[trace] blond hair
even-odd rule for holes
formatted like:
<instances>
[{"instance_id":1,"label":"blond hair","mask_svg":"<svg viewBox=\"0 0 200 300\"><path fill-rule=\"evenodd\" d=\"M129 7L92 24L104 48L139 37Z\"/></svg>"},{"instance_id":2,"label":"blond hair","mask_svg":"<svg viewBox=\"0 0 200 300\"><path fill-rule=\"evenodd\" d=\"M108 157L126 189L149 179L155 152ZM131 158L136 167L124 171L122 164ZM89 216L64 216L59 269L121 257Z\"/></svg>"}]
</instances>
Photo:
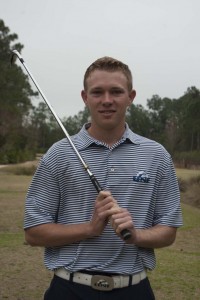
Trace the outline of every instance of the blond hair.
<instances>
[{"instance_id":1,"label":"blond hair","mask_svg":"<svg viewBox=\"0 0 200 300\"><path fill-rule=\"evenodd\" d=\"M132 75L130 70L128 66L120 61L111 57L106 56L101 58L100 58L93 62L87 69L85 73L83 82L84 88L86 91L87 89L87 80L88 78L91 74L93 72L96 70L101 70L111 72L120 71L124 74L127 79L128 90L131 91L132 89Z\"/></svg>"}]
</instances>

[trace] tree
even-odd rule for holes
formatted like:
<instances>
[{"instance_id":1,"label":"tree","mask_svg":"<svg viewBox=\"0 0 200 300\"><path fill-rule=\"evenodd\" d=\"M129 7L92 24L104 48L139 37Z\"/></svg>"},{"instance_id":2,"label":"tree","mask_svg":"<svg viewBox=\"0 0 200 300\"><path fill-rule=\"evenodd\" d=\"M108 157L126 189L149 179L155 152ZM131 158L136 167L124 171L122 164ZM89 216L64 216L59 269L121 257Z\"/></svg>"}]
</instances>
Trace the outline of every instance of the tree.
<instances>
[{"instance_id":1,"label":"tree","mask_svg":"<svg viewBox=\"0 0 200 300\"><path fill-rule=\"evenodd\" d=\"M162 99L157 95L153 95L152 98L147 100L147 105L149 109L149 116L152 128L152 135L151 137L164 145L171 154L175 151L175 149L178 137L178 124L177 117L175 109L175 105L174 100L170 99L166 97Z\"/></svg>"},{"instance_id":2,"label":"tree","mask_svg":"<svg viewBox=\"0 0 200 300\"><path fill-rule=\"evenodd\" d=\"M32 112L29 119L29 126L27 127L27 131L29 128L29 135L31 132L33 147L35 148L40 152L45 152L52 144L61 139L65 137L65 135L55 119L47 105L41 101L37 107L33 107ZM69 135L74 135L80 130L84 123L88 122L89 113L86 107L85 109L72 117L65 118L61 121L66 129Z\"/></svg>"},{"instance_id":3,"label":"tree","mask_svg":"<svg viewBox=\"0 0 200 300\"><path fill-rule=\"evenodd\" d=\"M188 88L184 95L177 100L177 114L179 122L180 134L181 136L182 134L182 139L180 144L181 148L179 150L189 151L200 150L200 90L193 86Z\"/></svg>"},{"instance_id":4,"label":"tree","mask_svg":"<svg viewBox=\"0 0 200 300\"><path fill-rule=\"evenodd\" d=\"M86 106L83 111L81 111L76 115L72 117L69 117L63 121L63 123L69 134L72 135L76 133L80 130L84 123L87 123L89 119L89 112Z\"/></svg>"},{"instance_id":5,"label":"tree","mask_svg":"<svg viewBox=\"0 0 200 300\"><path fill-rule=\"evenodd\" d=\"M132 104L127 111L126 120L129 125L130 129L131 129L136 133L150 138L151 136L152 127L150 121L149 115L147 110L144 109L142 105L138 105Z\"/></svg>"},{"instance_id":6,"label":"tree","mask_svg":"<svg viewBox=\"0 0 200 300\"><path fill-rule=\"evenodd\" d=\"M4 21L0 19L0 71L1 69L0 76L0 163L6 163L15 162L27 159L27 154L29 150L28 142L29 138L26 133L25 125L27 117L32 106L30 98L38 93L34 93L29 83L28 78L22 71L20 67L16 65L10 66L11 51L15 49L21 52L23 45L14 41L18 39L17 33L11 34L9 28L5 26Z\"/></svg>"},{"instance_id":7,"label":"tree","mask_svg":"<svg viewBox=\"0 0 200 300\"><path fill-rule=\"evenodd\" d=\"M34 107L31 114L30 119L30 123L29 127L33 137L37 151L42 152L46 151L52 144L63 137L64 137L64 133L62 133L62 132L50 110L45 102L40 102L37 107Z\"/></svg>"}]
</instances>

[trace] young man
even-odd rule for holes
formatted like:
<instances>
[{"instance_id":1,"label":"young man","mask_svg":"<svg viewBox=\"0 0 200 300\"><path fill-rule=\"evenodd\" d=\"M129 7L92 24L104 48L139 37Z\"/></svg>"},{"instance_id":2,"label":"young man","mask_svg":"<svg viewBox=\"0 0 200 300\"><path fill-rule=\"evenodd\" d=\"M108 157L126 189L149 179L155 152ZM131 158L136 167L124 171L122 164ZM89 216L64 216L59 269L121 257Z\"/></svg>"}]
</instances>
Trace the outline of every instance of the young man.
<instances>
[{"instance_id":1,"label":"young man","mask_svg":"<svg viewBox=\"0 0 200 300\"><path fill-rule=\"evenodd\" d=\"M155 261L154 248L169 246L174 242L177 228L182 224L178 183L176 177L171 157L161 145L153 141L133 133L125 122L126 109L131 105L135 97L136 93L132 86L132 75L127 65L115 59L108 57L102 57L89 66L84 77L84 89L81 94L84 102L91 114L91 122L84 125L80 132L73 136L72 140L83 158L97 178L103 190L98 195L84 169L66 138L55 143L43 157L35 174L27 195L25 217L25 234L27 242L33 246L45 246L45 267L55 272L52 282L44 297L45 300L78 299L82 300L109 299L143 299L155 299L145 271L155 269ZM119 232L127 228L131 234L131 238L124 240Z\"/></svg>"}]
</instances>

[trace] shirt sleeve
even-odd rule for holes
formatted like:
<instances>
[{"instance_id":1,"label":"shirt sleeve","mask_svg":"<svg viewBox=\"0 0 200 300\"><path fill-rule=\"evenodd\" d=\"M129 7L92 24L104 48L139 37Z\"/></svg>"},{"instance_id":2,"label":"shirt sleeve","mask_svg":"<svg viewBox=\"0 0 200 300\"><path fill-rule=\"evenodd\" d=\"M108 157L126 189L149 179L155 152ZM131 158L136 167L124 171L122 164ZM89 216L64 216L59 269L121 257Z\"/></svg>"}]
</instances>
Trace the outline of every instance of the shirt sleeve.
<instances>
[{"instance_id":1,"label":"shirt sleeve","mask_svg":"<svg viewBox=\"0 0 200 300\"><path fill-rule=\"evenodd\" d=\"M40 164L37 169L30 186L27 194L25 208L24 229L42 224L49 223L56 223L57 214L59 207L59 186L58 181L55 176L45 163L44 159L42 159Z\"/></svg>"},{"instance_id":2,"label":"shirt sleeve","mask_svg":"<svg viewBox=\"0 0 200 300\"><path fill-rule=\"evenodd\" d=\"M154 219L154 225L158 225L158 224L167 226L178 227L183 225L181 209L180 200L180 194L178 182L173 163L170 155L166 155L162 167L162 174L159 181L157 190L156 199Z\"/></svg>"}]
</instances>

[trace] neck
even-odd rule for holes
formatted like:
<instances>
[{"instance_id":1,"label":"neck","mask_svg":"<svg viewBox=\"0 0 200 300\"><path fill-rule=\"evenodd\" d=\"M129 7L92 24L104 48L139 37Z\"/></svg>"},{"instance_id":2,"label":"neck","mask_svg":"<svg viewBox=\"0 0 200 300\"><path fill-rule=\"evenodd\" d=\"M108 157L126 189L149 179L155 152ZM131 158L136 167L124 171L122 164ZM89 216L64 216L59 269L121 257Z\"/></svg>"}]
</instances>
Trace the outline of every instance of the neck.
<instances>
[{"instance_id":1,"label":"neck","mask_svg":"<svg viewBox=\"0 0 200 300\"><path fill-rule=\"evenodd\" d=\"M114 131L112 128L108 129L110 128L103 129L105 128L97 129L92 123L91 125L88 130L88 131L91 136L99 141L103 142L109 146L111 146L113 145L120 140L125 130L125 124L123 127L114 129Z\"/></svg>"}]
</instances>

